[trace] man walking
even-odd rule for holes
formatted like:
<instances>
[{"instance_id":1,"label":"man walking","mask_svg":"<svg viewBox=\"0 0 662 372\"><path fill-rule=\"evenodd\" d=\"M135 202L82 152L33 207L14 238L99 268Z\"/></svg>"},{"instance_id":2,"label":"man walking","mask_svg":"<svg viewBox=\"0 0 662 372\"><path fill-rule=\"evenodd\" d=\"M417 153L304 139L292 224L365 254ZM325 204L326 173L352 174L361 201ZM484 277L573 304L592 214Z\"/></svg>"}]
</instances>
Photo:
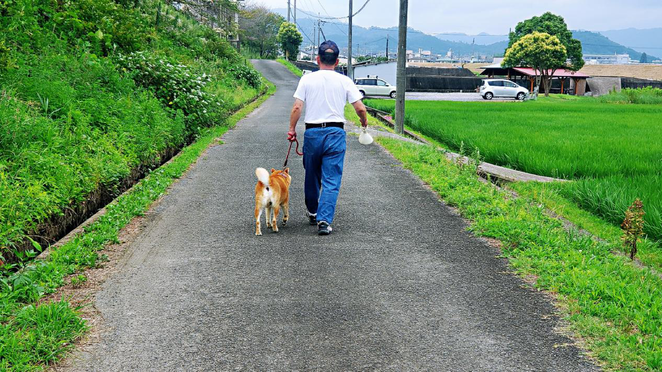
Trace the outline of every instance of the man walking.
<instances>
[{"instance_id":1,"label":"man walking","mask_svg":"<svg viewBox=\"0 0 662 372\"><path fill-rule=\"evenodd\" d=\"M305 201L311 226L317 223L319 235L330 235L341 182L346 145L344 107L347 102L352 104L363 126L367 126L367 115L365 107L361 101L362 95L350 78L334 71L338 61L339 50L335 42L328 40L320 45L317 60L319 71L304 75L301 79L294 95L295 101L291 113L288 140L292 141L296 139L296 125L301 116L304 102L306 106L305 123L306 127L303 146L305 175Z\"/></svg>"}]
</instances>

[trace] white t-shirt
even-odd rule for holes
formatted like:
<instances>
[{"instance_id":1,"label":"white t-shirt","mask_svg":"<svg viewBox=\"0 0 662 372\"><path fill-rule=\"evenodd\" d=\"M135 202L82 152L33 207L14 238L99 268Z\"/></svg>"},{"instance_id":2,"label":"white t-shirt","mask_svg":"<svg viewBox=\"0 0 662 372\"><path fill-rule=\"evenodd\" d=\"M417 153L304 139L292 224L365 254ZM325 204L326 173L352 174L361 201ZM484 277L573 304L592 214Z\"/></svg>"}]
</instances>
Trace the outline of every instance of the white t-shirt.
<instances>
[{"instance_id":1,"label":"white t-shirt","mask_svg":"<svg viewBox=\"0 0 662 372\"><path fill-rule=\"evenodd\" d=\"M363 97L356 86L350 78L337 72L329 70L320 70L302 76L299 82L297 89L294 94L294 98L302 100L305 104L305 123L341 122L345 122L344 112L344 108L347 102L354 103Z\"/></svg>"}]
</instances>

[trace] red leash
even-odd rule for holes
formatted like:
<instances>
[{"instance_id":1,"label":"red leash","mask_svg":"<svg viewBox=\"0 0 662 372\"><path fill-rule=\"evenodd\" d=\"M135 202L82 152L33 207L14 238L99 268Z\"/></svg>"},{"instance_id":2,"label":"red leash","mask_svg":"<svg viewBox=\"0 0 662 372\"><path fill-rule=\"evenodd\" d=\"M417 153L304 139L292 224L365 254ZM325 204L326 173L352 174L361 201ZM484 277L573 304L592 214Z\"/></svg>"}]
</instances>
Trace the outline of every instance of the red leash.
<instances>
[{"instance_id":1,"label":"red leash","mask_svg":"<svg viewBox=\"0 0 662 372\"><path fill-rule=\"evenodd\" d=\"M302 156L303 156L303 153L299 152L299 143L297 139L295 137L291 142L290 140L290 144L285 161L283 167L284 169L287 165L288 161L293 143L296 142L296 146L295 151L297 155Z\"/></svg>"}]
</instances>

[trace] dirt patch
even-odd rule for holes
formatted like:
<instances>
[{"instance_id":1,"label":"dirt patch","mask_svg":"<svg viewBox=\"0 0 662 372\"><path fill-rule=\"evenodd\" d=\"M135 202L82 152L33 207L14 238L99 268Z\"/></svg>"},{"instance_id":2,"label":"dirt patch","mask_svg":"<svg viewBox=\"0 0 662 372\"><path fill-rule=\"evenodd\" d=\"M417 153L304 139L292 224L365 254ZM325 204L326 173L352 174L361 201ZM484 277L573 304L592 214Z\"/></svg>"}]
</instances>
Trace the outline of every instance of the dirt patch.
<instances>
[{"instance_id":1,"label":"dirt patch","mask_svg":"<svg viewBox=\"0 0 662 372\"><path fill-rule=\"evenodd\" d=\"M579 72L596 77L628 77L652 80L662 80L662 65L641 64L637 65L585 65Z\"/></svg>"}]
</instances>

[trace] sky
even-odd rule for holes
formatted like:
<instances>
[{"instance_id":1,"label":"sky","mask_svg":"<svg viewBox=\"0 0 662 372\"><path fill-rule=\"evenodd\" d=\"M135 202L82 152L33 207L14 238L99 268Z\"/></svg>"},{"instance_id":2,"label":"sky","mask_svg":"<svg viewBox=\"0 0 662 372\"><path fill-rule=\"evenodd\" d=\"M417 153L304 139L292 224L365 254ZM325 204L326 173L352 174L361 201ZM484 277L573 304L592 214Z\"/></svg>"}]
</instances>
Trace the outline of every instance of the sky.
<instances>
[{"instance_id":1,"label":"sky","mask_svg":"<svg viewBox=\"0 0 662 372\"><path fill-rule=\"evenodd\" d=\"M565 18L570 30L604 31L631 28L662 28L662 0L547 0L463 1L425 0L409 0L408 26L430 34L456 32L473 35L483 32L495 35L505 35L521 21L550 11ZM354 24L365 27L392 27L398 25L399 0L369 0L364 10L354 18ZM326 17L345 17L349 11L349 0L297 0L297 9ZM249 4L260 4L272 9L287 8L287 0L245 0ZM355 13L367 0L353 0ZM299 11L298 18L303 15ZM292 7L295 0L291 0Z\"/></svg>"}]
</instances>

